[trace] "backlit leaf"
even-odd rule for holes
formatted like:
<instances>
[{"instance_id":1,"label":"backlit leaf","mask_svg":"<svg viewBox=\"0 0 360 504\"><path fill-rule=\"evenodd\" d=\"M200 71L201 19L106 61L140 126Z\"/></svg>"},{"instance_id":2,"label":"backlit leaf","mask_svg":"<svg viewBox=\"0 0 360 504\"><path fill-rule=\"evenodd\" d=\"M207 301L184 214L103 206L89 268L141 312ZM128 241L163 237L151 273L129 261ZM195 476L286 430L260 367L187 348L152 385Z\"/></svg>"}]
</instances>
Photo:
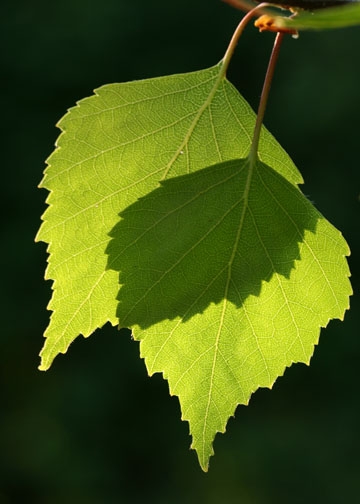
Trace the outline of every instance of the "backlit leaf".
<instances>
[{"instance_id":1,"label":"backlit leaf","mask_svg":"<svg viewBox=\"0 0 360 504\"><path fill-rule=\"evenodd\" d=\"M52 313L42 354L41 369L48 369L57 353L64 353L79 334L87 336L107 322L131 328L140 345L149 373L161 372L169 382L171 393L179 396L183 419L189 421L193 442L203 469L207 469L215 432L224 432L227 421L239 404L245 404L258 387L270 387L292 362L309 362L321 328L332 318L343 318L351 291L347 261L348 248L340 233L329 224L297 188L302 178L290 159L270 134L263 127L258 159L249 153L256 116L246 102L226 79L221 63L213 68L193 73L101 87L95 95L79 102L58 124L62 131L41 185L49 191L48 204L37 239L48 243L49 258L46 278L53 280L53 294L49 307Z\"/></svg>"},{"instance_id":2,"label":"backlit leaf","mask_svg":"<svg viewBox=\"0 0 360 504\"><path fill-rule=\"evenodd\" d=\"M121 326L132 327L135 338L141 340L141 354L145 359L149 373L161 372L169 382L171 394L178 395L184 419L189 421L193 442L201 465L206 471L216 432L224 432L227 421L239 404L247 404L252 393L259 387L270 387L292 362L309 362L320 331L331 318L343 318L351 289L348 279L349 272L344 256L349 253L346 243L339 232L329 224L297 188L265 164L244 159L219 164L192 174L169 180L122 212L120 221L112 231L113 240L108 247L109 267L120 272L120 284L118 315Z\"/></svg>"},{"instance_id":3,"label":"backlit leaf","mask_svg":"<svg viewBox=\"0 0 360 504\"><path fill-rule=\"evenodd\" d=\"M216 163L244 156L249 150L255 115L246 102L222 74L222 64L206 70L186 74L121 84L110 84L97 90L96 95L83 100L60 121L59 126L63 131L57 142L57 149L50 157L41 186L49 190L48 205L37 239L48 243L49 260L45 278L53 280L53 296L48 308L53 311L46 335L40 369L46 370L58 353L65 353L72 341L80 334L87 336L107 322L116 325L118 278L114 271L106 270L107 258L105 250L110 239L108 234L118 219L118 213L140 197L157 187L160 180L192 172ZM259 156L294 183L301 182L301 176L285 153L269 133L264 128Z\"/></svg>"}]
</instances>

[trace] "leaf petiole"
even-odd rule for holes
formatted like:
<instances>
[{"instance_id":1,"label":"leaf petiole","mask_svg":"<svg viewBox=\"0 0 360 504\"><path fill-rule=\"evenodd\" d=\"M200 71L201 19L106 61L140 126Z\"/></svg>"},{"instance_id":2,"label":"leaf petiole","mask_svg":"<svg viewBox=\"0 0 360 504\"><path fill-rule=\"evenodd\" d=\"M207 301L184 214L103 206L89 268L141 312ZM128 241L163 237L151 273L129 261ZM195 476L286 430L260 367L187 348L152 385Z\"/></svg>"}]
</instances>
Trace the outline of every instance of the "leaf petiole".
<instances>
[{"instance_id":1,"label":"leaf petiole","mask_svg":"<svg viewBox=\"0 0 360 504\"><path fill-rule=\"evenodd\" d=\"M278 32L275 39L267 70L265 77L260 99L256 121L249 156L249 160L252 162L257 159L259 142L261 130L267 104L272 81L281 46L281 44L285 34L281 32Z\"/></svg>"},{"instance_id":2,"label":"leaf petiole","mask_svg":"<svg viewBox=\"0 0 360 504\"><path fill-rule=\"evenodd\" d=\"M267 70L263 86L260 100L258 110L249 157L250 162L256 161L257 157L261 128L263 121L274 72L278 58L282 41L284 36L284 32L278 32L276 37L274 43ZM244 29L252 18L266 7L270 6L268 2L263 2L249 11L242 19L238 25L233 35L223 58L221 71L219 77L220 80L225 76L238 41Z\"/></svg>"},{"instance_id":3,"label":"leaf petiole","mask_svg":"<svg viewBox=\"0 0 360 504\"><path fill-rule=\"evenodd\" d=\"M222 67L220 77L222 78L225 76L235 49L237 45L239 39L245 28L250 20L260 11L266 7L270 5L269 3L263 2L251 10L242 18L235 31L232 37L225 53L224 57L222 61Z\"/></svg>"}]
</instances>

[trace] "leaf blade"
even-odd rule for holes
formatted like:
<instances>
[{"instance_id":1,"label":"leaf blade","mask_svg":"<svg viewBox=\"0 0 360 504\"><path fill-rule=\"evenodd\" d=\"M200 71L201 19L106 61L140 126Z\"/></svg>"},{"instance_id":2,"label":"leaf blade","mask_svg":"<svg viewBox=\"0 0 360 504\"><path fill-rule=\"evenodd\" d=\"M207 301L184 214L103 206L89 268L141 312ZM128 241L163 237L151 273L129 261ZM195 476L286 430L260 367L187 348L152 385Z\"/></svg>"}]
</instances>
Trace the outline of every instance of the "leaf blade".
<instances>
[{"instance_id":1,"label":"leaf blade","mask_svg":"<svg viewBox=\"0 0 360 504\"><path fill-rule=\"evenodd\" d=\"M207 470L209 457L213 454L212 443L216 432L224 432L227 419L234 414L237 404L247 404L252 393L259 387L270 387L292 362L309 362L321 328L332 318L342 318L351 292L348 267L345 258L349 251L345 240L292 184L262 163L252 168L246 159L209 168L195 174L165 181L161 187L138 201L121 214L122 219L113 231L113 248L109 245L108 254L119 254L120 283L118 316L125 326L132 327L134 337L141 341L141 351L150 375L160 371L169 382L170 393L179 397L184 420L189 421L193 442L202 469ZM221 233L215 225L211 215L228 215L238 198L239 208L228 224L221 218ZM183 264L187 257L184 250L192 252L201 245L199 254ZM201 238L210 234L206 229L212 232L212 242L203 242ZM122 252L119 241L125 244ZM148 278L144 277L145 272L151 272ZM111 262L116 269L116 261Z\"/></svg>"},{"instance_id":2,"label":"leaf blade","mask_svg":"<svg viewBox=\"0 0 360 504\"><path fill-rule=\"evenodd\" d=\"M103 86L96 95L83 100L66 114L59 124L62 133L57 142L57 148L48 160L48 166L40 186L50 191L47 201L48 207L43 216L43 222L36 238L49 244L48 248L49 256L46 278L53 280L53 295L48 307L52 312L50 323L45 333L45 342L40 369L48 369L57 354L66 352L69 345L80 333L86 337L107 322L116 325L116 304L117 276L106 268L106 246L110 239L107 234L116 222L118 212L157 186L160 179L198 170L212 163L244 155L249 148L255 115L227 80L220 79L221 65L198 72L129 83ZM266 159L275 156L288 177L296 182L302 177L269 133L264 130L261 154ZM226 124L228 133L220 133Z\"/></svg>"}]
</instances>

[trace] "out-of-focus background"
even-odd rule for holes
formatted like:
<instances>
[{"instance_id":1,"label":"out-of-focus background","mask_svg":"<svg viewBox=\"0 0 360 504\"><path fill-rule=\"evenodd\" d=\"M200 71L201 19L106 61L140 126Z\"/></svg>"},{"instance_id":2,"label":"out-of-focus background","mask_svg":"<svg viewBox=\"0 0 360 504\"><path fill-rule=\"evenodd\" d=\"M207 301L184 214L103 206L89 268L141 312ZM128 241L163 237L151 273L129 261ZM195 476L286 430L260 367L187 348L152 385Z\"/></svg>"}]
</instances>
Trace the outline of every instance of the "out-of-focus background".
<instances>
[{"instance_id":1,"label":"out-of-focus background","mask_svg":"<svg viewBox=\"0 0 360 504\"><path fill-rule=\"evenodd\" d=\"M229 422L226 435L217 435L209 473L202 473L190 445L187 424L180 421L178 399L169 397L167 384L158 375L150 379L138 354L138 343L132 342L129 333L106 327L87 339L79 337L65 356L59 356L48 373L37 371L38 357L49 315L45 308L50 297L50 284L43 280L46 258L45 244L33 244L47 192L36 188L57 136L56 122L70 107L102 84L196 70L218 63L242 14L218 0L104 0L96 3L83 0L19 0L2 4L0 21L1 69L1 246L0 463L0 504L75 504L156 503L286 504L355 502L359 493L360 408L359 391L359 278L360 244L359 240L360 28L302 34L298 40L286 39L280 58L265 123L294 159L306 180L303 190L327 218L343 232L353 252L350 260L355 294L344 322L334 321L323 331L310 366L294 365L270 390L258 390L247 407L239 407ZM256 109L273 36L248 27L240 42L228 77Z\"/></svg>"}]
</instances>

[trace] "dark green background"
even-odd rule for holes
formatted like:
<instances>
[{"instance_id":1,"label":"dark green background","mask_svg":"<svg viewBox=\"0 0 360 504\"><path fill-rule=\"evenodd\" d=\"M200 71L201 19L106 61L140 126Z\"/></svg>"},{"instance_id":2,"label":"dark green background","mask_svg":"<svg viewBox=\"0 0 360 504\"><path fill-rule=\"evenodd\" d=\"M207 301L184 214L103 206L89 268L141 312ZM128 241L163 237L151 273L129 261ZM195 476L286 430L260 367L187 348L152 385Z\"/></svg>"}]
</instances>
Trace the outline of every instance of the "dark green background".
<instances>
[{"instance_id":1,"label":"dark green background","mask_svg":"<svg viewBox=\"0 0 360 504\"><path fill-rule=\"evenodd\" d=\"M189 446L188 425L180 421L178 399L169 397L167 385L158 374L150 380L138 355L138 344L131 341L129 333L106 327L88 339L78 338L65 356L58 357L50 371L44 373L37 370L43 333L48 321L46 306L50 296L50 284L43 281L46 256L44 244L33 244L46 194L36 188L58 133L54 125L69 107L102 84L195 70L215 64L221 57L241 14L218 0L104 0L94 3L83 0L25 0L1 4L1 136L2 144L1 201L2 208L1 289L0 504L220 503L225 504L339 503L357 501L359 490L359 356L359 248L360 28L301 35L299 40L286 39L281 55L265 122L293 158L307 180L303 190L329 220L342 230L352 249L351 264L355 294L344 324L335 320L323 333L310 367L295 364L276 383L272 391L258 390L248 407L238 407L235 418L229 421L226 435L218 435L209 474L202 473ZM249 27L239 44L228 76L255 108L273 36Z\"/></svg>"}]
</instances>

